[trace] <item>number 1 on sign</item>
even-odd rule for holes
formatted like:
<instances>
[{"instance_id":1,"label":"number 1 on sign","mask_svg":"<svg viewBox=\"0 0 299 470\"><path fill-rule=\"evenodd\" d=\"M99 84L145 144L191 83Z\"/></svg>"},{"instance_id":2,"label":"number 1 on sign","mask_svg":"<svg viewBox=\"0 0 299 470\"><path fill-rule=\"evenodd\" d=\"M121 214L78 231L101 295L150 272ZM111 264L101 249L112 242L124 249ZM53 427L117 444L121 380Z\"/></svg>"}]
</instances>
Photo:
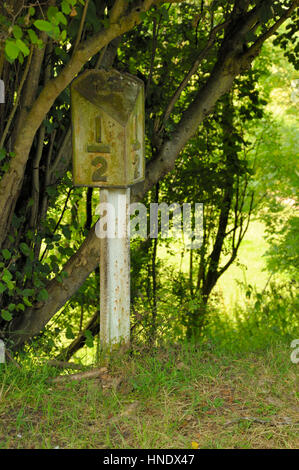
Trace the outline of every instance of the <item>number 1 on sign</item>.
<instances>
[{"instance_id":1,"label":"number 1 on sign","mask_svg":"<svg viewBox=\"0 0 299 470\"><path fill-rule=\"evenodd\" d=\"M101 116L97 116L95 119L95 138L96 144L88 145L87 150L91 153L106 154L110 154L110 147L102 143L102 131ZM108 163L105 156L101 155L97 155L92 161L91 164L97 168L93 173L92 176L92 182L106 182L107 178L106 174L108 167Z\"/></svg>"}]
</instances>

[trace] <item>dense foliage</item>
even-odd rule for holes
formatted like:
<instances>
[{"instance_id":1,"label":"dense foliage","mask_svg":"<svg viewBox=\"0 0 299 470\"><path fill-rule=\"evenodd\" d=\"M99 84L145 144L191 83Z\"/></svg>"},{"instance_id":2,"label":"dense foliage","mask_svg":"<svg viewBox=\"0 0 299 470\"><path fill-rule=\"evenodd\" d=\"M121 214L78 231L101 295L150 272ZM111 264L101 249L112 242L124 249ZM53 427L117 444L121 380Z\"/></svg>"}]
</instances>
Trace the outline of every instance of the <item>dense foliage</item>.
<instances>
[{"instance_id":1,"label":"dense foliage","mask_svg":"<svg viewBox=\"0 0 299 470\"><path fill-rule=\"evenodd\" d=\"M45 354L52 352L69 357L85 344L92 346L99 329L99 256L93 227L98 194L91 189L73 187L71 172L70 83L84 69L112 66L123 72L130 72L144 81L146 94L146 148L147 170L145 183L133 189L133 198L148 205L152 202L204 202L203 245L194 251L181 247L178 258L189 256L189 272L167 269L157 254L158 247L174 248L173 242L160 239L137 240L132 243L132 336L142 341L165 335L177 338L204 335L213 330L213 317L221 315L215 287L220 277L236 260L251 219L260 215L267 226L270 246L268 260L270 273L285 273L284 286L298 283L298 237L296 153L296 105L298 101L298 37L297 1L262 0L148 1L50 0L42 3L22 0L9 0L0 5L0 75L5 85L5 104L0 104L0 270L0 334L11 348L19 347L34 337ZM277 286L270 284L273 294L251 293L248 297L254 298L254 311L259 323L268 310L271 326L289 334L296 322L291 315L282 317L277 304ZM285 300L290 296L295 307L293 287L280 293ZM280 113L273 106L284 100ZM281 90L282 96L273 96L273 90ZM65 338L72 342L65 350Z\"/></svg>"}]
</instances>

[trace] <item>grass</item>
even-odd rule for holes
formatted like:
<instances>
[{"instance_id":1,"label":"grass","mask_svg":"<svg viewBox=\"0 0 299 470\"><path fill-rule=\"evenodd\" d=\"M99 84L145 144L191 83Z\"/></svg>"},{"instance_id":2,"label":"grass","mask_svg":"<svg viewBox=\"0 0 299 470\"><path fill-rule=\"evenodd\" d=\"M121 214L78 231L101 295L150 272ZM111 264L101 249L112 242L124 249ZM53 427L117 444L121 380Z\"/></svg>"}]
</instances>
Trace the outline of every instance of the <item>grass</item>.
<instances>
[{"instance_id":1,"label":"grass","mask_svg":"<svg viewBox=\"0 0 299 470\"><path fill-rule=\"evenodd\" d=\"M290 337L296 338L294 318L283 313L285 304L271 315L266 309L264 314L246 309L244 323L236 322L236 312L240 316L242 312L237 307L236 302L242 303L242 290L234 280L244 281L263 290L269 274L263 271L264 263L262 256L267 247L263 237L264 227L257 222L253 222L240 249L239 256L240 264L232 266L220 279L219 289L223 294L222 316L216 315L207 331L207 337L213 338L200 345L174 344L134 351L133 355L115 355L110 361L107 372L101 380L52 384L48 382L48 378L61 374L59 370L27 357L23 358L21 370L10 364L0 369L0 449L36 448L129 449L150 448L154 449L229 448L299 448L299 386L298 365L290 361L290 339L278 329L274 335L273 318L280 315L294 326ZM95 358L95 349L84 348L76 356L79 361L90 364ZM171 264L180 265L179 248L170 259L165 248L158 255ZM182 270L188 271L188 258L182 259ZM243 265L247 267L245 279Z\"/></svg>"},{"instance_id":2,"label":"grass","mask_svg":"<svg viewBox=\"0 0 299 470\"><path fill-rule=\"evenodd\" d=\"M208 342L205 346L187 345L173 345L135 352L133 358L128 355L115 356L108 366L108 371L102 381L90 380L60 384L48 384L47 379L60 373L57 369L41 364L32 364L28 359L24 360L21 371L11 364L0 370L0 449L33 448L155 448L174 448L189 449L193 447L206 448L299 448L299 394L298 365L291 363L289 345L282 344L251 352L230 353Z\"/></svg>"},{"instance_id":3,"label":"grass","mask_svg":"<svg viewBox=\"0 0 299 470\"><path fill-rule=\"evenodd\" d=\"M222 292L225 305L228 309L237 302L239 303L244 301L244 291L238 286L237 281L254 286L261 291L265 286L269 278L269 272L265 269L266 265L264 255L268 248L268 245L264 237L265 233L265 226L260 222L255 220L251 222L247 232L238 252L238 263L232 264L228 270L222 275L216 288Z\"/></svg>"}]
</instances>

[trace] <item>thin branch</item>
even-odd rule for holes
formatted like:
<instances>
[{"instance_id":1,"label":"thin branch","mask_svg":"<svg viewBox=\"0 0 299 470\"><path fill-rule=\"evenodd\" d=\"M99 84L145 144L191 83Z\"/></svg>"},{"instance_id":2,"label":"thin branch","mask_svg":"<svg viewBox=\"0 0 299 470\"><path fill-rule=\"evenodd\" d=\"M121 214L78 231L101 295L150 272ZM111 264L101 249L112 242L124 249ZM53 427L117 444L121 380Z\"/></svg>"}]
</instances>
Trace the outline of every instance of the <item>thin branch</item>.
<instances>
[{"instance_id":1,"label":"thin branch","mask_svg":"<svg viewBox=\"0 0 299 470\"><path fill-rule=\"evenodd\" d=\"M33 168L32 195L33 203L31 211L30 225L32 228L36 225L38 218L39 207L40 201L40 164L43 154L44 143L46 132L46 127L44 123L40 126L37 149L35 157L33 161ZM51 77L51 70L50 63L48 60L45 68L44 83L45 86L48 83ZM51 40L47 45L47 49L46 53L50 57L53 47L53 41Z\"/></svg>"},{"instance_id":2,"label":"thin branch","mask_svg":"<svg viewBox=\"0 0 299 470\"><path fill-rule=\"evenodd\" d=\"M153 39L152 50L151 59L150 70L148 78L146 85L146 91L145 95L147 96L148 95L149 87L151 83L153 73L155 56L156 55L157 43L157 39L159 27L159 24L157 24L157 20L155 17L153 20Z\"/></svg>"},{"instance_id":3,"label":"thin branch","mask_svg":"<svg viewBox=\"0 0 299 470\"><path fill-rule=\"evenodd\" d=\"M63 155L66 149L70 144L71 146L71 127L70 125L65 135L63 142L55 159L52 165L51 170L51 175L53 175L55 170Z\"/></svg>"},{"instance_id":4,"label":"thin branch","mask_svg":"<svg viewBox=\"0 0 299 470\"><path fill-rule=\"evenodd\" d=\"M73 187L71 187L68 192L67 196L62 212L58 221L52 233L54 235L59 226L61 222L67 207L67 206L71 192L73 189ZM42 261L45 255L48 250L48 247L46 247L41 257L40 261Z\"/></svg>"},{"instance_id":5,"label":"thin branch","mask_svg":"<svg viewBox=\"0 0 299 470\"><path fill-rule=\"evenodd\" d=\"M89 0L86 0L85 3L81 18L79 27L72 55L74 55L81 40L82 34L83 29L85 21L88 8L89 4Z\"/></svg>"},{"instance_id":6,"label":"thin branch","mask_svg":"<svg viewBox=\"0 0 299 470\"><path fill-rule=\"evenodd\" d=\"M31 46L30 54L29 54L24 72L18 89L16 98L15 103L12 109L5 128L2 137L0 141L0 148L4 147L3 146L8 133L13 119L15 115L19 102L22 90L28 74L30 66L32 55L33 50L33 46Z\"/></svg>"},{"instance_id":7,"label":"thin branch","mask_svg":"<svg viewBox=\"0 0 299 470\"><path fill-rule=\"evenodd\" d=\"M48 185L49 187L51 172L50 165L52 157L55 140L57 129L54 129L52 133L51 133L49 149L48 150L46 164L45 178L44 189L44 195L42 203L41 210L40 220L41 220L45 217L47 206L48 197L47 190Z\"/></svg>"},{"instance_id":8,"label":"thin branch","mask_svg":"<svg viewBox=\"0 0 299 470\"><path fill-rule=\"evenodd\" d=\"M299 4L299 0L295 0L285 14L281 16L279 20L271 27L257 39L257 41L247 50L245 54L243 54L243 57L249 57L258 53L264 42L275 33L280 26L286 21L286 19L290 17L296 8Z\"/></svg>"},{"instance_id":9,"label":"thin branch","mask_svg":"<svg viewBox=\"0 0 299 470\"><path fill-rule=\"evenodd\" d=\"M97 68L98 69L101 65L105 54L108 46L108 44L106 44L102 50L100 54L95 68Z\"/></svg>"},{"instance_id":10,"label":"thin branch","mask_svg":"<svg viewBox=\"0 0 299 470\"><path fill-rule=\"evenodd\" d=\"M32 189L32 195L33 203L31 211L30 224L31 228L35 227L38 215L39 203L40 186L39 181L39 172L40 168L39 167L43 152L44 142L46 130L44 123L40 128L38 138L38 142L36 154L33 162L33 166Z\"/></svg>"},{"instance_id":11,"label":"thin branch","mask_svg":"<svg viewBox=\"0 0 299 470\"><path fill-rule=\"evenodd\" d=\"M225 21L214 28L211 32L207 43L203 50L199 54L193 65L180 84L173 95L165 111L161 126L158 132L161 132L173 109L183 90L184 90L191 78L196 72L200 64L207 54L214 43L216 36L217 32L222 29L226 27L229 23L229 21Z\"/></svg>"}]
</instances>

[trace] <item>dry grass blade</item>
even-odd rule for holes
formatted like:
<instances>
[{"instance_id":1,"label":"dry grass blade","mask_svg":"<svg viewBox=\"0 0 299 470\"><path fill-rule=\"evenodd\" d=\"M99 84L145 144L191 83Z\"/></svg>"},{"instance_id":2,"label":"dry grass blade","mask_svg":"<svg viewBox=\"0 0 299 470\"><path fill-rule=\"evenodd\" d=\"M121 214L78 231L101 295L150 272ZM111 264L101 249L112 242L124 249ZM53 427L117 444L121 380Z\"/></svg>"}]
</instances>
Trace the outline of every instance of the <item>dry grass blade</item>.
<instances>
[{"instance_id":1,"label":"dry grass blade","mask_svg":"<svg viewBox=\"0 0 299 470\"><path fill-rule=\"evenodd\" d=\"M51 366L64 369L83 369L84 366L80 365L82 364L77 364L70 362L64 361L60 361L55 359L53 359L47 362L48 365Z\"/></svg>"}]
</instances>

